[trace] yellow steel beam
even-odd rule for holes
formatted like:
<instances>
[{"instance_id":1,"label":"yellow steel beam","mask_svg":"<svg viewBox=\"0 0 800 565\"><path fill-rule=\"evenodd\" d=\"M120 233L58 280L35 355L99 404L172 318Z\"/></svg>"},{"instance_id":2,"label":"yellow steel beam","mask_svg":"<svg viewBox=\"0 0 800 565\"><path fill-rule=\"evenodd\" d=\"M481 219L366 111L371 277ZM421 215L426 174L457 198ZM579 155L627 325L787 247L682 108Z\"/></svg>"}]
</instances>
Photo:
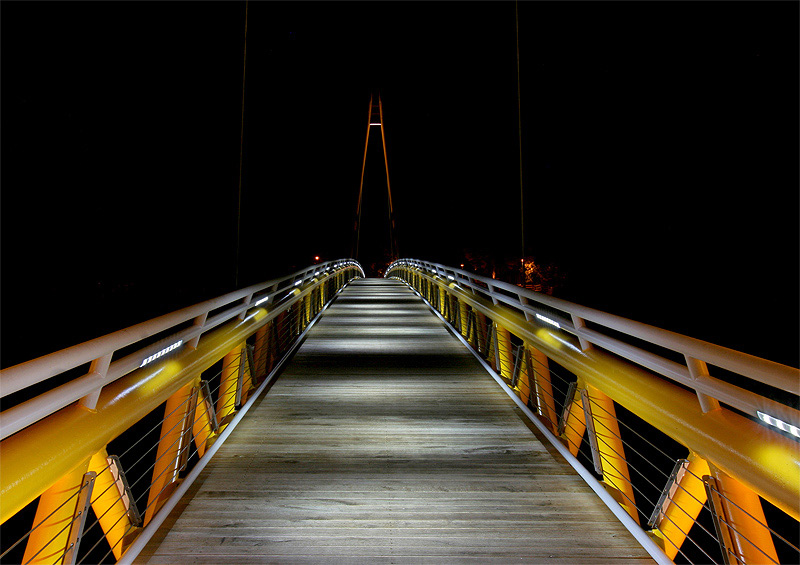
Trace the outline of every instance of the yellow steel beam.
<instances>
[{"instance_id":1,"label":"yellow steel beam","mask_svg":"<svg viewBox=\"0 0 800 565\"><path fill-rule=\"evenodd\" d=\"M91 497L91 505L106 538L116 559L120 558L125 548L125 536L134 531L134 527L129 518L127 509L122 499L114 477L109 466L107 450L103 449L91 458L89 470L97 474Z\"/></svg>"},{"instance_id":2,"label":"yellow steel beam","mask_svg":"<svg viewBox=\"0 0 800 565\"><path fill-rule=\"evenodd\" d=\"M576 338L564 332L531 324L521 314L494 304L455 285L447 289L457 297L546 354L551 359L567 369L670 437L688 448L750 488L756 493L796 519L800 519L800 471L800 444L726 408L703 413L694 393L625 360L596 348L582 352ZM422 277L427 277L443 291L444 284L419 271Z\"/></svg>"},{"instance_id":3,"label":"yellow steel beam","mask_svg":"<svg viewBox=\"0 0 800 565\"><path fill-rule=\"evenodd\" d=\"M653 533L657 538L664 540L662 545L666 554L670 559L674 559L688 535L707 499L707 495L702 477L709 474L708 462L693 454L689 458L689 466L678 482L675 491L660 523Z\"/></svg>"},{"instance_id":4,"label":"yellow steel beam","mask_svg":"<svg viewBox=\"0 0 800 565\"><path fill-rule=\"evenodd\" d=\"M181 441L185 434L184 425L187 425L186 416L190 409L189 403L191 399L193 386L189 383L180 389L167 400L165 407L165 416L161 426L161 433L155 461L144 520L144 526L149 522L172 491L169 487L178 479L180 461L179 452L182 447Z\"/></svg>"},{"instance_id":5,"label":"yellow steel beam","mask_svg":"<svg viewBox=\"0 0 800 565\"><path fill-rule=\"evenodd\" d=\"M86 462L115 438L172 396L277 315L289 303L282 303L273 313L258 307L251 309L242 320L234 320L204 335L195 349L185 349L162 361L148 364L109 384L102 390L95 409L91 410L76 403L62 409L3 440L0 446L3 455L0 459L0 523L4 522L68 474ZM312 291L314 284L301 289L294 289L292 298L295 302ZM197 411L199 416L204 410L200 402Z\"/></svg>"},{"instance_id":6,"label":"yellow steel beam","mask_svg":"<svg viewBox=\"0 0 800 565\"><path fill-rule=\"evenodd\" d=\"M34 522L34 528L28 539L22 563L33 565L58 563L62 560L66 550L79 498L79 493L84 475L88 469L90 458L88 457L76 466L57 478L53 483L42 495L37 506ZM4 451L3 458L7 458L8 454ZM7 504L4 496L3 507Z\"/></svg>"}]
</instances>

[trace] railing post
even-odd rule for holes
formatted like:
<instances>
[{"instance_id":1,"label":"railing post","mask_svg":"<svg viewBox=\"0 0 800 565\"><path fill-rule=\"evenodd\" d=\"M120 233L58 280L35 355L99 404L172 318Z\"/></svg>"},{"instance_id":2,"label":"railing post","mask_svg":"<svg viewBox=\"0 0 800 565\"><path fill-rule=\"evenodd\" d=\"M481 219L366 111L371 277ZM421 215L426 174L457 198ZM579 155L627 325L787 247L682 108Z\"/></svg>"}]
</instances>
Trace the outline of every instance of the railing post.
<instances>
[{"instance_id":1,"label":"railing post","mask_svg":"<svg viewBox=\"0 0 800 565\"><path fill-rule=\"evenodd\" d=\"M33 524L34 528L28 539L22 562L31 565L50 565L56 562L61 562L67 550L70 537L70 523L76 517L84 476L89 466L89 458L87 460L65 475L40 496Z\"/></svg>"},{"instance_id":2,"label":"railing post","mask_svg":"<svg viewBox=\"0 0 800 565\"><path fill-rule=\"evenodd\" d=\"M113 351L97 359L93 360L90 366L89 373L94 374L103 379L105 378L113 356ZM102 391L102 386L98 386L98 388L87 395L80 400L81 405L90 410L95 410L100 395Z\"/></svg>"},{"instance_id":3,"label":"railing post","mask_svg":"<svg viewBox=\"0 0 800 565\"><path fill-rule=\"evenodd\" d=\"M573 326L577 331L585 327L585 321L574 314L570 314ZM582 351L588 351L592 348L592 344L582 337L583 336L578 335L579 344Z\"/></svg>"},{"instance_id":4,"label":"railing post","mask_svg":"<svg viewBox=\"0 0 800 565\"><path fill-rule=\"evenodd\" d=\"M193 320L193 327L198 328L202 328L207 320L208 312L205 313L197 317ZM199 334L193 338L186 343L187 348L192 349L196 349L198 345L201 335Z\"/></svg>"},{"instance_id":5,"label":"railing post","mask_svg":"<svg viewBox=\"0 0 800 565\"><path fill-rule=\"evenodd\" d=\"M696 381L709 376L708 368L705 362L691 357L687 355L684 355L691 378ZM719 401L703 393L696 391L702 412L706 413L720 408Z\"/></svg>"}]
</instances>

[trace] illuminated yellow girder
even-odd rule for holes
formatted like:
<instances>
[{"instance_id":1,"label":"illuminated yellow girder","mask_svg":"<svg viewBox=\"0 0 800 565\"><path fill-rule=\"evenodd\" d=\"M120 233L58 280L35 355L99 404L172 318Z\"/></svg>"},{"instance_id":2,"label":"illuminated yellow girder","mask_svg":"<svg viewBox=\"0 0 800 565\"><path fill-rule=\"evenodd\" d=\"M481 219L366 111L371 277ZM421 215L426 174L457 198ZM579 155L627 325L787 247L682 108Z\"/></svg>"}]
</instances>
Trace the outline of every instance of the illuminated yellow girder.
<instances>
[{"instance_id":1,"label":"illuminated yellow girder","mask_svg":"<svg viewBox=\"0 0 800 565\"><path fill-rule=\"evenodd\" d=\"M89 469L97 474L91 497L92 508L116 559L119 559L126 548L124 539L136 529L129 519L128 511L121 497L119 489L109 467L107 449L103 449L91 458Z\"/></svg>"},{"instance_id":2,"label":"illuminated yellow girder","mask_svg":"<svg viewBox=\"0 0 800 565\"><path fill-rule=\"evenodd\" d=\"M736 557L733 561L747 564L764 563L779 563L778 558L770 532L766 526L766 520L758 495L738 481L712 466L711 471L719 487L726 525L722 526L728 528L733 546L730 548Z\"/></svg>"},{"instance_id":3,"label":"illuminated yellow girder","mask_svg":"<svg viewBox=\"0 0 800 565\"><path fill-rule=\"evenodd\" d=\"M707 499L706 492L702 477L709 474L709 467L705 460L692 454L689 458L689 466L679 481L678 486L666 511L657 529L652 532L658 538L662 538L664 551L670 559L674 559L688 535Z\"/></svg>"},{"instance_id":4,"label":"illuminated yellow girder","mask_svg":"<svg viewBox=\"0 0 800 565\"><path fill-rule=\"evenodd\" d=\"M167 400L165 407L165 417L161 426L161 433L154 466L153 473L144 520L146 526L172 491L170 487L177 481L179 472L180 460L179 454L181 449L186 447L181 444L186 432L184 426L188 424L186 415L190 413L190 404L193 387L191 383L180 389Z\"/></svg>"},{"instance_id":5,"label":"illuminated yellow girder","mask_svg":"<svg viewBox=\"0 0 800 565\"><path fill-rule=\"evenodd\" d=\"M34 521L34 528L28 539L22 563L31 565L50 565L55 562L61 562L68 543L71 525L75 514L83 478L89 467L89 458L87 457L67 472L60 475L42 495L39 500ZM8 453L4 451L2 459L8 459ZM7 504L4 496L3 507Z\"/></svg>"},{"instance_id":6,"label":"illuminated yellow girder","mask_svg":"<svg viewBox=\"0 0 800 565\"><path fill-rule=\"evenodd\" d=\"M218 423L222 424L224 419L235 411L235 402L241 362L243 362L243 345L239 344L224 356L222 366L220 385L218 393L216 410Z\"/></svg>"},{"instance_id":7,"label":"illuminated yellow girder","mask_svg":"<svg viewBox=\"0 0 800 565\"><path fill-rule=\"evenodd\" d=\"M543 352L551 359L664 433L715 465L794 518L799 520L800 478L797 468L800 451L796 442L726 408L703 413L694 392L688 391L631 363L596 348L582 351L576 337L528 323L521 314L494 304L454 284L450 285L417 271L439 287L440 293L449 292ZM573 405L572 415L577 411Z\"/></svg>"},{"instance_id":8,"label":"illuminated yellow girder","mask_svg":"<svg viewBox=\"0 0 800 565\"><path fill-rule=\"evenodd\" d=\"M620 492L622 496L619 502L633 519L638 523L639 519L635 504L635 497L624 452L624 447L621 439L619 426L613 401L598 389L590 385L588 390L592 405L591 410L603 472L602 476L603 482Z\"/></svg>"}]
</instances>

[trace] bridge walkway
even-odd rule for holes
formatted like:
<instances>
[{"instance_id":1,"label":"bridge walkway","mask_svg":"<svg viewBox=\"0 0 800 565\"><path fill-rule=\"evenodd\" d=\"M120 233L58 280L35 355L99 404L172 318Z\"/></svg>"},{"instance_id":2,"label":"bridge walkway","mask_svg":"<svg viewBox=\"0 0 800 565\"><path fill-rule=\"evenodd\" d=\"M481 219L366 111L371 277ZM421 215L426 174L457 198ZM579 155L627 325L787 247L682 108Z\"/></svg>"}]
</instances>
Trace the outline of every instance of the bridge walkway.
<instances>
[{"instance_id":1,"label":"bridge walkway","mask_svg":"<svg viewBox=\"0 0 800 565\"><path fill-rule=\"evenodd\" d=\"M379 279L359 279L350 284L324 313L279 379L253 406L141 554L138 563L390 562L395 563L439 563L499 561L565 563L652 562L647 554L575 472L526 425L511 400L426 305L401 282Z\"/></svg>"}]
</instances>

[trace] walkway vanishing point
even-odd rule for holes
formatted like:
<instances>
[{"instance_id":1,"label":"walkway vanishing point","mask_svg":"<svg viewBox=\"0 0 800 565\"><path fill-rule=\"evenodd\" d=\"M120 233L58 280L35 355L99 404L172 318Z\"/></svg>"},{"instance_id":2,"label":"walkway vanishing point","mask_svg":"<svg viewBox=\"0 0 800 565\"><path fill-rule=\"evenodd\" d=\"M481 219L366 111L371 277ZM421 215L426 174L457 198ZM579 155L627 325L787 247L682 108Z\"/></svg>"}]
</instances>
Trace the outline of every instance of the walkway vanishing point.
<instances>
[{"instance_id":1,"label":"walkway vanishing point","mask_svg":"<svg viewBox=\"0 0 800 565\"><path fill-rule=\"evenodd\" d=\"M395 563L516 562L537 563L653 562L648 554L558 453L538 436L512 401L421 299L398 280L358 279L349 284L322 315L277 381L255 403L139 556L136 563L390 562Z\"/></svg>"}]
</instances>

